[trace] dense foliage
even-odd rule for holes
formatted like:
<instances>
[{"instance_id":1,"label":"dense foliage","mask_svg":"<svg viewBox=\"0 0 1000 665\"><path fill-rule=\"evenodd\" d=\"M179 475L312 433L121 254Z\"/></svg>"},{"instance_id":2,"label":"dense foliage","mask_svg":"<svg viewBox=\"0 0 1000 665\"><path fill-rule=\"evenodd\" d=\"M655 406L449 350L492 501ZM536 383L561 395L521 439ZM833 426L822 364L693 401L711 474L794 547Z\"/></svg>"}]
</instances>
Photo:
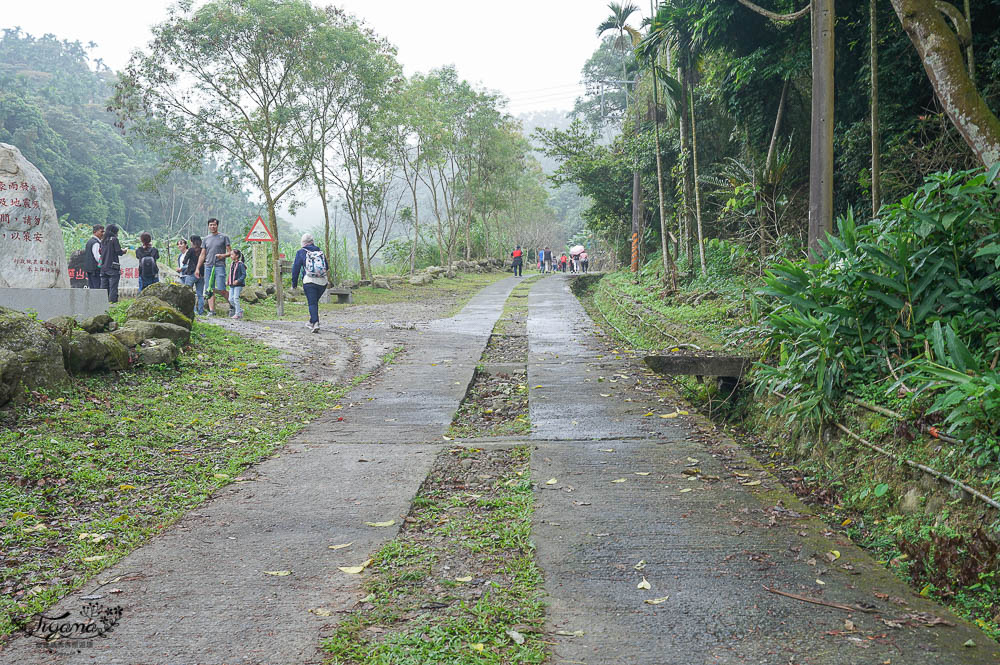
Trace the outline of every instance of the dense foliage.
<instances>
[{"instance_id":1,"label":"dense foliage","mask_svg":"<svg viewBox=\"0 0 1000 665\"><path fill-rule=\"evenodd\" d=\"M204 163L200 174L178 173L156 180L158 157L141 145L129 145L114 124L116 118L105 110L115 76L100 60L91 60L88 49L78 42L61 41L52 35L36 38L17 29L5 29L0 40L0 142L13 144L42 171L52 186L56 209L60 216L85 225L114 223L133 234L148 230L157 238L170 238L203 231L206 218L213 216L226 222L256 216L257 209L248 202L246 194L229 192L220 182L213 164Z\"/></svg>"},{"instance_id":2,"label":"dense foliage","mask_svg":"<svg viewBox=\"0 0 1000 665\"><path fill-rule=\"evenodd\" d=\"M1000 460L1000 377L996 370L1000 344L1000 178L1000 164L988 170L933 174L918 191L887 207L871 222L856 226L852 211L838 220L838 235L825 238L822 262L784 261L768 271L762 292L767 310L763 325L770 344L766 354L774 365L760 364L759 390L788 395L774 407L791 418L816 423L831 418L844 396L862 386L879 383L885 392L900 391L919 401L928 390L937 396L930 410L944 416L949 433L963 440L981 465Z\"/></svg>"}]
</instances>

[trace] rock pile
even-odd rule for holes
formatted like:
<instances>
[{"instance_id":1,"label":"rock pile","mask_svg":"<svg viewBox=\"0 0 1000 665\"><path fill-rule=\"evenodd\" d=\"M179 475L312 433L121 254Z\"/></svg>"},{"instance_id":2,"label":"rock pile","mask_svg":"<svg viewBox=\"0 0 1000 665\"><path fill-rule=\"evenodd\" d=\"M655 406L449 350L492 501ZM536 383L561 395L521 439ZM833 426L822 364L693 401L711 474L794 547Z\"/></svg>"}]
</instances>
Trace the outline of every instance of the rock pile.
<instances>
[{"instance_id":1,"label":"rock pile","mask_svg":"<svg viewBox=\"0 0 1000 665\"><path fill-rule=\"evenodd\" d=\"M178 285L162 282L146 287L127 311L127 319L120 328L106 313L79 321L63 315L42 323L24 313L0 307L0 406L24 397L30 390L55 386L68 378L68 373L123 370L134 364L168 364L176 361L182 346L189 342L196 297L191 289Z\"/></svg>"}]
</instances>

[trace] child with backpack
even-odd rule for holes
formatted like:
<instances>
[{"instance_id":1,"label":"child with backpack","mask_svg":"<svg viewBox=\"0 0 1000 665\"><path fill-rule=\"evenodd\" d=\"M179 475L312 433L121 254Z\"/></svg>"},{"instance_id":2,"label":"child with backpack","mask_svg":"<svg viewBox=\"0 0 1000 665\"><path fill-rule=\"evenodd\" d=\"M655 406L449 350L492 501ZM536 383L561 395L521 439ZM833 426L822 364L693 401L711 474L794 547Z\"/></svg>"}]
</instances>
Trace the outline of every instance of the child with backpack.
<instances>
[{"instance_id":1,"label":"child with backpack","mask_svg":"<svg viewBox=\"0 0 1000 665\"><path fill-rule=\"evenodd\" d=\"M134 251L139 264L139 293L148 285L159 282L158 267L157 262L159 258L159 254L157 249L151 245L151 234L147 232L140 233L140 240L141 246Z\"/></svg>"},{"instance_id":2,"label":"child with backpack","mask_svg":"<svg viewBox=\"0 0 1000 665\"><path fill-rule=\"evenodd\" d=\"M246 271L246 267L243 258L242 252L233 248L230 255L232 260L227 281L227 285L229 288L229 301L232 312L229 318L238 319L243 319L243 312L240 301L240 293L245 285Z\"/></svg>"},{"instance_id":3,"label":"child with backpack","mask_svg":"<svg viewBox=\"0 0 1000 665\"><path fill-rule=\"evenodd\" d=\"M300 274L302 274L303 291L307 300L310 318L308 326L313 333L319 333L319 326L318 303L328 284L328 267L325 255L314 243L314 239L311 233L304 233L301 238L301 248L296 253L292 269L292 288L296 288Z\"/></svg>"}]
</instances>

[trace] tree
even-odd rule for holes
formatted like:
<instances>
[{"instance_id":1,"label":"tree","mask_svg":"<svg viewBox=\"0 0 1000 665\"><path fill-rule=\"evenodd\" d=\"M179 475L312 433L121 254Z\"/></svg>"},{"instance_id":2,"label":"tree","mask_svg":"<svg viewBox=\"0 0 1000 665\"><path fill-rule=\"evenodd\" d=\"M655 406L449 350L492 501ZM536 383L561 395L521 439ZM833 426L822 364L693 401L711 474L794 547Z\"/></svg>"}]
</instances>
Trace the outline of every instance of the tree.
<instances>
[{"instance_id":1,"label":"tree","mask_svg":"<svg viewBox=\"0 0 1000 665\"><path fill-rule=\"evenodd\" d=\"M949 118L983 165L989 166L1000 160L1000 119L991 111L971 78L961 51L961 45L971 44L971 30L965 16L950 3L931 0L892 0L893 7L919 55L929 79ZM948 28L943 11L956 26L957 33Z\"/></svg>"},{"instance_id":2,"label":"tree","mask_svg":"<svg viewBox=\"0 0 1000 665\"><path fill-rule=\"evenodd\" d=\"M148 53L135 52L117 85L112 105L130 135L164 151L165 169L197 167L205 156L218 156L231 183L249 183L262 193L272 234L278 241L277 204L308 176L314 145L301 143L304 134L295 130L305 122L302 116L310 108L303 92L308 89L309 60L318 56L318 34L328 27L325 14L304 0L214 0L194 11L192 0L183 0L171 9L167 20L153 28L153 39ZM284 301L278 254L273 252L272 268L277 292L277 314L282 317Z\"/></svg>"}]
</instances>

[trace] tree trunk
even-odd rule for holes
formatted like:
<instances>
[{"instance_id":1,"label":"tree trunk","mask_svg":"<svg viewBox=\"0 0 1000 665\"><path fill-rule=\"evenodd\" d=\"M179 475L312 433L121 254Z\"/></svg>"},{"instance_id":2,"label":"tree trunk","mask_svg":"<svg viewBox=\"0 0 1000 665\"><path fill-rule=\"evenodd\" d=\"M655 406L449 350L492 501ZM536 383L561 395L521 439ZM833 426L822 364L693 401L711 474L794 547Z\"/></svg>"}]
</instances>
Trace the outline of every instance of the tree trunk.
<instances>
[{"instance_id":1,"label":"tree trunk","mask_svg":"<svg viewBox=\"0 0 1000 665\"><path fill-rule=\"evenodd\" d=\"M664 270L664 282L669 285L670 293L677 292L677 280L676 267L670 252L668 227L666 223L663 190L663 178L660 131L658 80L654 62L653 78L654 94L654 103L655 139L658 197L658 210L660 222L662 259Z\"/></svg>"},{"instance_id":2,"label":"tree trunk","mask_svg":"<svg viewBox=\"0 0 1000 665\"><path fill-rule=\"evenodd\" d=\"M808 243L811 259L818 259L819 240L833 230L833 149L834 127L834 23L835 19L834 0L813 0L811 18L812 64L812 102L810 168L810 191Z\"/></svg>"},{"instance_id":3,"label":"tree trunk","mask_svg":"<svg viewBox=\"0 0 1000 665\"><path fill-rule=\"evenodd\" d=\"M969 76L956 34L949 28L933 0L892 0L892 4L905 30L916 48L933 88L951 121L983 165L989 166L1000 160L1000 120L988 107Z\"/></svg>"},{"instance_id":4,"label":"tree trunk","mask_svg":"<svg viewBox=\"0 0 1000 665\"><path fill-rule=\"evenodd\" d=\"M272 271L274 278L276 293L277 318L281 318L284 313L284 299L282 275L280 270L279 241L278 230L276 216L275 205L269 188L265 187L264 191L271 233L274 239L272 253Z\"/></svg>"},{"instance_id":5,"label":"tree trunk","mask_svg":"<svg viewBox=\"0 0 1000 665\"><path fill-rule=\"evenodd\" d=\"M880 143L878 97L878 57L877 34L877 0L870 0L870 65L871 87L871 186L873 217L878 215L881 204L880 169Z\"/></svg>"},{"instance_id":6,"label":"tree trunk","mask_svg":"<svg viewBox=\"0 0 1000 665\"><path fill-rule=\"evenodd\" d=\"M696 210L696 221L697 237L701 274L704 275L707 271L703 231L700 201L700 188L698 180L697 139L693 90L694 86L690 84L689 88L690 100L692 152L693 181Z\"/></svg>"},{"instance_id":7,"label":"tree trunk","mask_svg":"<svg viewBox=\"0 0 1000 665\"><path fill-rule=\"evenodd\" d=\"M773 175L775 164L777 149L777 144L785 110L790 79L786 78L784 81L780 97L774 125L765 164L765 178L768 183L774 182Z\"/></svg>"},{"instance_id":8,"label":"tree trunk","mask_svg":"<svg viewBox=\"0 0 1000 665\"><path fill-rule=\"evenodd\" d=\"M686 104L687 94L687 78L684 68L678 67L677 76L681 86L681 104L679 120L679 129L681 141L681 157L683 198L681 210L681 222L680 227L681 242L685 249L690 268L693 264L692 225L690 210L690 201L692 197L692 191L688 159L690 152Z\"/></svg>"}]
</instances>

